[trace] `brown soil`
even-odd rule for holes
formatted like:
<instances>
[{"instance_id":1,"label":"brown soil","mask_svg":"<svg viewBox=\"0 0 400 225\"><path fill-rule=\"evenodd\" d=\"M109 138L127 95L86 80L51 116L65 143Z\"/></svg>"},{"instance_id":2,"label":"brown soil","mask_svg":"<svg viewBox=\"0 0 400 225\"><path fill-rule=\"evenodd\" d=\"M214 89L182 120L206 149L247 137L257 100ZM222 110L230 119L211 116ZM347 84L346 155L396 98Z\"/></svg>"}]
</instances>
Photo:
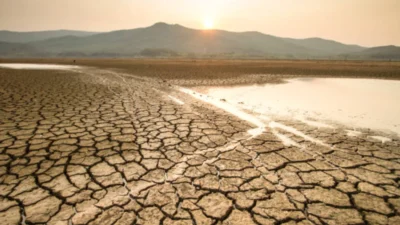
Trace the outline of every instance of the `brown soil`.
<instances>
[{"instance_id":1,"label":"brown soil","mask_svg":"<svg viewBox=\"0 0 400 225\"><path fill-rule=\"evenodd\" d=\"M5 225L24 224L201 224L243 225L272 224L400 224L400 139L383 143L370 137L376 134L369 130L356 137L348 137L345 129L319 129L298 121L280 120L276 122L293 127L311 137L322 141L325 145L318 145L284 129L266 129L260 136L252 137L246 132L254 127L238 118L178 91L159 79L150 79L91 68L74 72L68 71L22 70L0 69L0 223ZM282 143L277 133L291 138L297 145L287 146ZM168 64L156 61L149 67L168 68ZM179 98L185 104L179 104L172 100L169 95ZM115 65L102 64L98 61L93 61L104 67ZM183 68L181 63L170 68ZM149 71L142 69L143 74Z\"/></svg>"},{"instance_id":2,"label":"brown soil","mask_svg":"<svg viewBox=\"0 0 400 225\"><path fill-rule=\"evenodd\" d=\"M165 79L174 84L188 86L201 85L236 85L252 83L280 82L282 78L297 76L338 77L367 78L394 79L400 79L400 62L383 62L361 61L319 61L297 60L228 60L160 59L84 59L59 58L55 59L0 59L0 63L8 63L12 62L25 63L45 63L72 64L86 66L92 66L107 69L111 68L120 70L122 72L143 76ZM74 59L77 63L72 63Z\"/></svg>"}]
</instances>

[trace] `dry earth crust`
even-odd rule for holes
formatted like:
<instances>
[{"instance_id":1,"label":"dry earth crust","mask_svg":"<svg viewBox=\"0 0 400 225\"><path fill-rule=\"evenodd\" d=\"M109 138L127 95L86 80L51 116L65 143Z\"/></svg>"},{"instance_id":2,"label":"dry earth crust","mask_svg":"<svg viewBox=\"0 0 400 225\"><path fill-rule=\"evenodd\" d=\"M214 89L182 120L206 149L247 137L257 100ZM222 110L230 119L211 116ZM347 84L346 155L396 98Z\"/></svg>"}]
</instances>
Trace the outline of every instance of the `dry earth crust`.
<instances>
[{"instance_id":1,"label":"dry earth crust","mask_svg":"<svg viewBox=\"0 0 400 225\"><path fill-rule=\"evenodd\" d=\"M253 129L252 125L220 110L176 91L171 84L162 79L133 76L101 69L85 69L78 72L68 71L32 71L0 69L0 224L226 224L400 224L400 143L397 138L385 143L369 138L368 134L357 137L348 137L345 130L320 129L293 121L278 121L330 145L321 146L294 135L290 137L304 147L286 146L268 129L256 137L250 137L246 130ZM185 104L180 104L168 98L168 94L179 97Z\"/></svg>"}]
</instances>

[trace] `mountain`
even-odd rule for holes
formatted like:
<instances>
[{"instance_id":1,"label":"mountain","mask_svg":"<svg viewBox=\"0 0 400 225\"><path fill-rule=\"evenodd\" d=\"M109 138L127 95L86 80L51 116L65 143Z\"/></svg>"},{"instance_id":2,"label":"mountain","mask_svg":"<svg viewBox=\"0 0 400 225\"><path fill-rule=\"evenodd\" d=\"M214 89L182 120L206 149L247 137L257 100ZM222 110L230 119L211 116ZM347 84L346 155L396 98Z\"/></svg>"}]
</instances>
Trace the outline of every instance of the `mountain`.
<instances>
[{"instance_id":1,"label":"mountain","mask_svg":"<svg viewBox=\"0 0 400 225\"><path fill-rule=\"evenodd\" d=\"M34 47L32 45L20 43L15 43L1 42L0 40L0 56L9 56L20 57L39 56L43 54Z\"/></svg>"},{"instance_id":2,"label":"mountain","mask_svg":"<svg viewBox=\"0 0 400 225\"><path fill-rule=\"evenodd\" d=\"M19 46L12 46L16 51L1 51L7 43L0 44L0 57L13 57L23 54L25 48L27 57L38 54L42 56L61 57L122 57L141 56L145 57L174 56L226 57L231 58L239 57L244 58L248 57L275 58L340 58L344 56L348 58L354 57L359 58L370 57L368 52L362 53L370 49L355 45L347 45L335 41L318 38L298 39L278 37L257 32L232 32L221 30L200 30L188 28L175 24L157 23L149 27L100 33L77 33L81 35L68 33L64 35L31 41ZM382 54L390 53L384 50Z\"/></svg>"},{"instance_id":3,"label":"mountain","mask_svg":"<svg viewBox=\"0 0 400 225\"><path fill-rule=\"evenodd\" d=\"M27 32L19 32L7 31L3 30L1 31L0 32L0 41L3 42L24 43L43 40L51 38L56 38L71 35L69 36L73 36L82 37L99 33L97 32L75 31L73 30L61 30L49 31Z\"/></svg>"},{"instance_id":4,"label":"mountain","mask_svg":"<svg viewBox=\"0 0 400 225\"><path fill-rule=\"evenodd\" d=\"M327 40L320 38L295 39L289 38L285 38L285 40L297 45L312 49L317 50L326 54L342 54L356 52L366 49L367 48L356 45L350 45L342 44L342 43L331 40Z\"/></svg>"},{"instance_id":5,"label":"mountain","mask_svg":"<svg viewBox=\"0 0 400 225\"><path fill-rule=\"evenodd\" d=\"M40 49L44 49L50 53L56 53L68 51L81 51L90 54L98 52L110 52L128 55L139 53L145 49L168 49L182 53L207 54L235 53L244 54L303 54L307 55L314 51L285 41L280 38L256 32L249 32L237 33L219 30L199 30L191 29L178 25L170 25L163 23L158 23L150 27L116 31L94 35L87 37L78 37L68 36L50 39L33 43L32 44Z\"/></svg>"},{"instance_id":6,"label":"mountain","mask_svg":"<svg viewBox=\"0 0 400 225\"><path fill-rule=\"evenodd\" d=\"M351 55L354 57L366 58L370 59L389 60L393 59L394 60L400 60L400 47L399 47L391 45L387 46L384 46L369 48L359 52L352 53Z\"/></svg>"}]
</instances>

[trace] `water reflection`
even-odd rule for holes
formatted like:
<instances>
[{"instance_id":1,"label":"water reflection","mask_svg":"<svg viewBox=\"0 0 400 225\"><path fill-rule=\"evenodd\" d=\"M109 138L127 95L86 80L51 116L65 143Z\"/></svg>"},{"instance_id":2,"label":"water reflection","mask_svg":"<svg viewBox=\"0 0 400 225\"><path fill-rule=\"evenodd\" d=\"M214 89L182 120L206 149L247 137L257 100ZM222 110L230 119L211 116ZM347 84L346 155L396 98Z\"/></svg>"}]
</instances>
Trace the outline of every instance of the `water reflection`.
<instances>
[{"instance_id":1,"label":"water reflection","mask_svg":"<svg viewBox=\"0 0 400 225\"><path fill-rule=\"evenodd\" d=\"M352 127L359 127L370 128L380 130L389 130L400 134L400 81L369 79L325 78L300 78L298 79L291 79L286 83L275 85L268 84L261 86L257 85L236 87L209 88L208 94L218 99L225 99L229 102L235 104L239 107L246 108L264 115L287 116L295 118L310 118L318 120L331 120Z\"/></svg>"},{"instance_id":2,"label":"water reflection","mask_svg":"<svg viewBox=\"0 0 400 225\"><path fill-rule=\"evenodd\" d=\"M0 68L20 69L26 69L45 70L67 70L81 68L78 66L66 65L46 64L35 64L25 63L27 64L19 63L0 63Z\"/></svg>"}]
</instances>

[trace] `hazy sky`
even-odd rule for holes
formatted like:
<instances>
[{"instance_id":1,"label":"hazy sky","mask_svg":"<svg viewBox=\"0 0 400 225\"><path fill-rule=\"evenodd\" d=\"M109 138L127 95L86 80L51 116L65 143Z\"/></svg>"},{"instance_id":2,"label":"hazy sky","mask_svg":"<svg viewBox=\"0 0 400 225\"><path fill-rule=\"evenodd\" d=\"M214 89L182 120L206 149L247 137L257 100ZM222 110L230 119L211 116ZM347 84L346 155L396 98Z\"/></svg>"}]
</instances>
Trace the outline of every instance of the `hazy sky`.
<instances>
[{"instance_id":1,"label":"hazy sky","mask_svg":"<svg viewBox=\"0 0 400 225\"><path fill-rule=\"evenodd\" d=\"M203 29L204 20L213 20L214 28L235 31L258 31L272 35L297 38L318 37L331 39L346 43L372 46L393 44L400 46L400 0L0 0L0 30L29 31L63 29L87 30L92 31L107 31L149 26L157 22L161 21L173 24L180 24L187 27Z\"/></svg>"}]
</instances>

